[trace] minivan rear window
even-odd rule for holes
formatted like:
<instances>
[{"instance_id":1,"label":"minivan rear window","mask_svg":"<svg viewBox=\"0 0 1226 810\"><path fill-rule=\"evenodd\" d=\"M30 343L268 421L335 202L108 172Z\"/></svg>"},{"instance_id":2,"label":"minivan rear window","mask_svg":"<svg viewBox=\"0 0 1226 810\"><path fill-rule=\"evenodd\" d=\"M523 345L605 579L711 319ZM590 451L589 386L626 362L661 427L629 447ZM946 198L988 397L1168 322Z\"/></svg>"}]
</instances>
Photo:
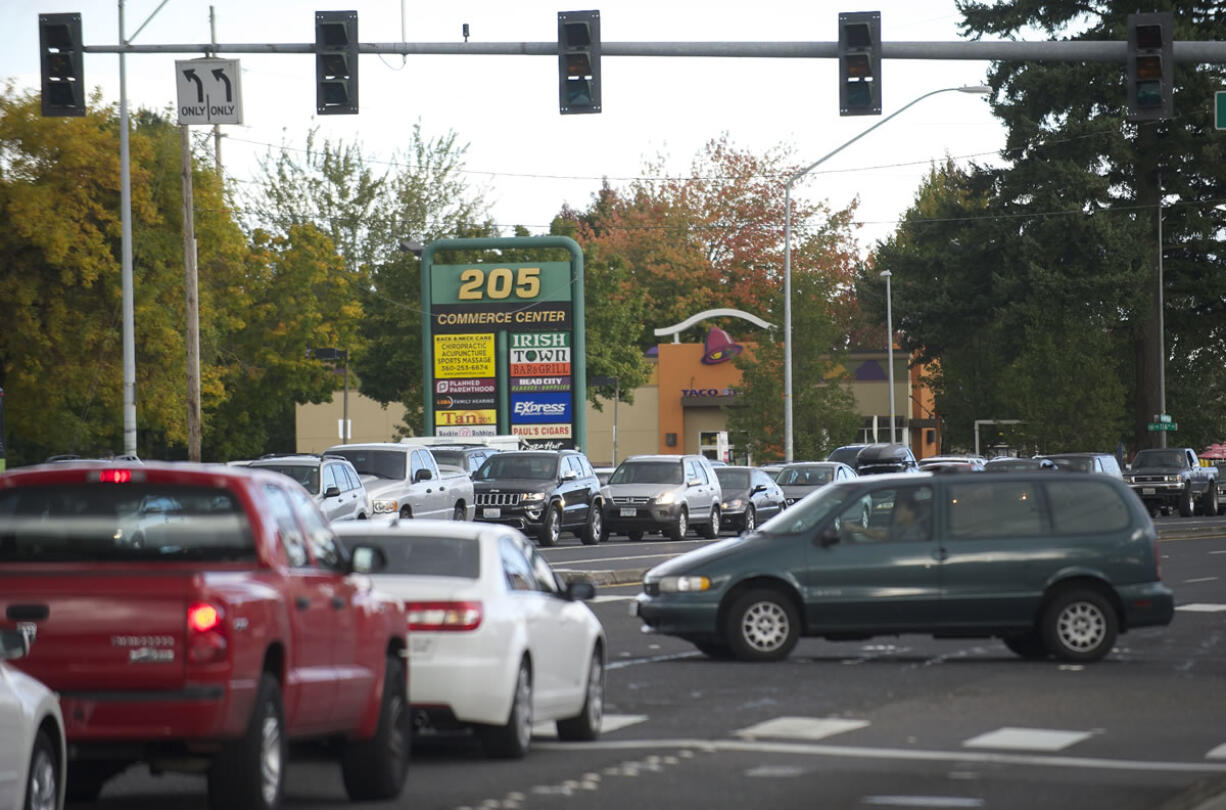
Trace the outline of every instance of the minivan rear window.
<instances>
[{"instance_id":1,"label":"minivan rear window","mask_svg":"<svg viewBox=\"0 0 1226 810\"><path fill-rule=\"evenodd\" d=\"M215 488L145 483L120 484L61 484L0 490L0 562L74 562L207 560L212 561L248 561L256 559L252 530L244 510L233 493Z\"/></svg>"},{"instance_id":2,"label":"minivan rear window","mask_svg":"<svg viewBox=\"0 0 1226 810\"><path fill-rule=\"evenodd\" d=\"M1131 516L1127 505L1116 489L1102 482L1094 481L1065 481L1058 483L1049 483L1044 487L1051 507L1053 527L1056 534L1080 534L1117 531L1127 528L1131 522Z\"/></svg>"}]
</instances>

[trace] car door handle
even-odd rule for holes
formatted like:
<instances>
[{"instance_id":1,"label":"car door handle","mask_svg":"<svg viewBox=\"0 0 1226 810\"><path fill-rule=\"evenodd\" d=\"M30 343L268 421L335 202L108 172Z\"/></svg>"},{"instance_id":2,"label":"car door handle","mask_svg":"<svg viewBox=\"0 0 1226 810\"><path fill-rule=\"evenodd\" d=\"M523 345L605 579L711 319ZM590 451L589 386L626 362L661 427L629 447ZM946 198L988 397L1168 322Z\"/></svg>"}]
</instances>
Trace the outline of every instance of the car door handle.
<instances>
[{"instance_id":1,"label":"car door handle","mask_svg":"<svg viewBox=\"0 0 1226 810\"><path fill-rule=\"evenodd\" d=\"M295 606L300 610L306 610L310 608L310 601L308 597L298 596L295 599Z\"/></svg>"},{"instance_id":2,"label":"car door handle","mask_svg":"<svg viewBox=\"0 0 1226 810\"><path fill-rule=\"evenodd\" d=\"M938 561L945 561L949 556L949 552L943 547L939 547L933 550L932 555L933 558Z\"/></svg>"},{"instance_id":3,"label":"car door handle","mask_svg":"<svg viewBox=\"0 0 1226 810\"><path fill-rule=\"evenodd\" d=\"M345 599L334 595L331 599L331 604L334 609L340 610L346 607L347 603Z\"/></svg>"}]
</instances>

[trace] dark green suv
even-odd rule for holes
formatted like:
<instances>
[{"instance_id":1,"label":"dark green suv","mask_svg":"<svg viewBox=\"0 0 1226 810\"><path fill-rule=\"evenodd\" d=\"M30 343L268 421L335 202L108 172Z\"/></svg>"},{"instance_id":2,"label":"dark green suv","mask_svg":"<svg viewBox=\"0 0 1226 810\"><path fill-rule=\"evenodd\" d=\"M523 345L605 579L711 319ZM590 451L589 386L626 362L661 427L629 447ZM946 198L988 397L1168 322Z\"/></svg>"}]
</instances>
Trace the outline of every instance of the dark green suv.
<instances>
[{"instance_id":1,"label":"dark green suv","mask_svg":"<svg viewBox=\"0 0 1226 810\"><path fill-rule=\"evenodd\" d=\"M1160 582L1155 528L1142 503L1122 481L1095 474L1025 473L991 475L879 475L830 485L749 533L684 554L650 570L633 608L648 630L687 639L709 656L761 661L786 658L801 635L844 640L913 633L947 637L1001 637L1010 650L1027 659L1054 656L1067 661L1094 662L1109 654L1119 633L1138 627L1169 624L1173 615L1173 593Z\"/></svg>"}]
</instances>

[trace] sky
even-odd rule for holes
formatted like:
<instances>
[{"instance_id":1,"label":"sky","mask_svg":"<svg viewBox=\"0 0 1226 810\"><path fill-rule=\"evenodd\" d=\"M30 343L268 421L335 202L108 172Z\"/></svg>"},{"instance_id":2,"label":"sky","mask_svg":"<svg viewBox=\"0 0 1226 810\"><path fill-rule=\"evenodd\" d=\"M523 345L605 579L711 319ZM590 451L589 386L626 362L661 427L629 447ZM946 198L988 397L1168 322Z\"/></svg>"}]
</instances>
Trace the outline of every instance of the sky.
<instances>
[{"instance_id":1,"label":"sky","mask_svg":"<svg viewBox=\"0 0 1226 810\"><path fill-rule=\"evenodd\" d=\"M563 205L585 209L605 177L617 188L644 174L644 164L662 156L669 174L684 177L705 143L726 133L734 147L759 153L781 146L793 148L797 165L809 165L880 121L880 117L839 117L836 59L603 57L603 113L562 116L558 111L556 58L539 56L362 55L359 63L360 114L316 117L313 54L222 54L241 63L243 124L223 126L222 161L227 175L242 184L255 178L260 157L283 143L301 149L312 126L328 139L360 144L366 157L383 162L407 147L413 125L419 121L427 138L453 132L467 148L468 181L490 202L490 215L507 236L516 224L542 234ZM954 0L843 0L836 4L796 0L614 0L570 6L533 0L357 0L325 5L278 0L194 2L179 0L125 0L124 31L132 43L147 45L208 43L212 7L218 43L312 43L315 10L355 9L362 43L461 42L464 22L470 27L470 42L555 42L557 11L599 8L604 42L747 42L836 41L839 11L880 10L883 41L951 42L960 39ZM857 232L862 254L893 231L934 161L995 162L1006 135L982 96L949 92L927 98L815 169L793 193L841 209L858 198ZM20 89L39 87L38 13L81 12L86 46L118 44L119 0L0 0L0 81L13 80ZM888 115L928 91L983 83L987 62L884 59L882 70L883 115ZM176 103L175 61L203 56L198 52L126 56L128 106L167 110ZM100 88L106 103L119 99L119 57L114 54L85 54L86 87Z\"/></svg>"}]
</instances>

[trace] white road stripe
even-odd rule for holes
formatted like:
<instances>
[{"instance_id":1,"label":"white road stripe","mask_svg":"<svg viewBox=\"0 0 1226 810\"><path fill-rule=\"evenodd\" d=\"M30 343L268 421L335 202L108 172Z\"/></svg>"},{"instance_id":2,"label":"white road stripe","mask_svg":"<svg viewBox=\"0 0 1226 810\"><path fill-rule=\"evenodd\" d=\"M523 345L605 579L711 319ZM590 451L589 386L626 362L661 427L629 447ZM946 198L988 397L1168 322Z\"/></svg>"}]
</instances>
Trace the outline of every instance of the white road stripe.
<instances>
[{"instance_id":1,"label":"white road stripe","mask_svg":"<svg viewBox=\"0 0 1226 810\"><path fill-rule=\"evenodd\" d=\"M602 716L601 733L608 733L643 722L647 719L647 715L634 715L606 714ZM532 731L533 737L550 738L556 738L556 727L553 721L534 723Z\"/></svg>"},{"instance_id":2,"label":"white road stripe","mask_svg":"<svg viewBox=\"0 0 1226 810\"><path fill-rule=\"evenodd\" d=\"M1205 756L1206 759L1226 759L1226 742L1210 750Z\"/></svg>"},{"instance_id":3,"label":"white road stripe","mask_svg":"<svg viewBox=\"0 0 1226 810\"><path fill-rule=\"evenodd\" d=\"M1216 576L1206 577L1189 579L1185 580L1185 584L1190 584L1208 582L1216 581L1220 578Z\"/></svg>"},{"instance_id":4,"label":"white road stripe","mask_svg":"<svg viewBox=\"0 0 1226 810\"><path fill-rule=\"evenodd\" d=\"M1226 604L1202 603L1191 603L1189 604L1177 606L1175 610L1190 612L1198 612L1209 613L1226 611Z\"/></svg>"},{"instance_id":5,"label":"white road stripe","mask_svg":"<svg viewBox=\"0 0 1226 810\"><path fill-rule=\"evenodd\" d=\"M983 799L964 797L932 796L867 796L861 799L862 804L877 806L904 807L940 808L971 808L984 806Z\"/></svg>"},{"instance_id":6,"label":"white road stripe","mask_svg":"<svg viewBox=\"0 0 1226 810\"><path fill-rule=\"evenodd\" d=\"M1006 727L965 740L962 745L968 748L988 748L1012 750L1053 752L1059 751L1093 736L1093 732Z\"/></svg>"},{"instance_id":7,"label":"white road stripe","mask_svg":"<svg viewBox=\"0 0 1226 810\"><path fill-rule=\"evenodd\" d=\"M762 737L776 737L789 739L816 740L865 727L869 725L868 721L836 718L779 717L733 732L736 736L751 739Z\"/></svg>"}]
</instances>

